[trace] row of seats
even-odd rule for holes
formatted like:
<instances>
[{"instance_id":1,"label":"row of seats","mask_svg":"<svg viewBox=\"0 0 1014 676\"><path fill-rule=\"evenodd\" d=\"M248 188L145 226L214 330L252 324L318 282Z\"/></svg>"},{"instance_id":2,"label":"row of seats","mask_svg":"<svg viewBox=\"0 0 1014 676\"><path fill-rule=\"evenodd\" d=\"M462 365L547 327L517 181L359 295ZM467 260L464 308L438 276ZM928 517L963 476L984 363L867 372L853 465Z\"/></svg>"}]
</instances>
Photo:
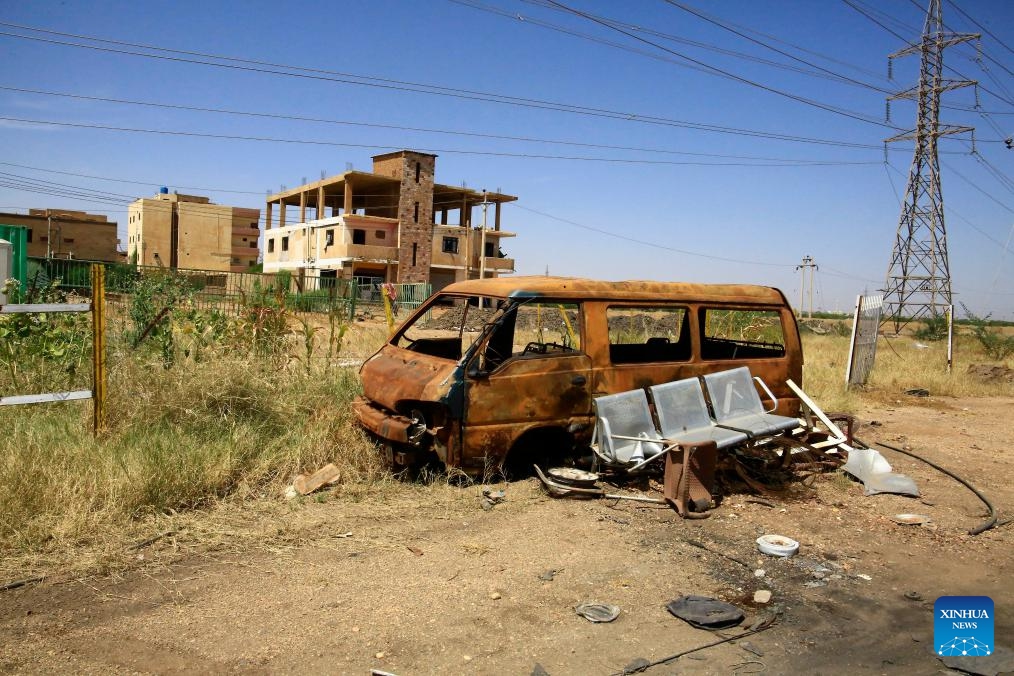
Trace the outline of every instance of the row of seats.
<instances>
[{"instance_id":1,"label":"row of seats","mask_svg":"<svg viewBox=\"0 0 1014 676\"><path fill-rule=\"evenodd\" d=\"M721 449L795 429L801 422L797 419L773 414L764 408L754 383L759 383L777 405L767 386L758 378L752 377L747 366L706 375L701 379L694 377L649 387L595 398L597 420L593 449L609 465L631 468L644 465L679 444L714 442ZM647 397L650 392L659 423L653 421ZM705 388L711 407L705 398Z\"/></svg>"}]
</instances>

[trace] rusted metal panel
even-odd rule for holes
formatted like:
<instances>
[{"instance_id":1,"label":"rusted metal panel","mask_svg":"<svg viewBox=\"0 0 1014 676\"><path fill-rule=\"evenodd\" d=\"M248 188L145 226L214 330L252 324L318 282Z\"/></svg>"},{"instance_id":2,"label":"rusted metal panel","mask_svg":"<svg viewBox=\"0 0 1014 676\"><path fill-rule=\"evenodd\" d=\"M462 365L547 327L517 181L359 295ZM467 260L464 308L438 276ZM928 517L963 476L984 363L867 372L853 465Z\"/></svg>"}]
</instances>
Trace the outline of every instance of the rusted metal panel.
<instances>
[{"instance_id":1,"label":"rusted metal panel","mask_svg":"<svg viewBox=\"0 0 1014 676\"><path fill-rule=\"evenodd\" d=\"M394 411L398 411L403 401L442 402L448 394L458 366L455 362L403 349L386 343L379 352L365 362L360 372L365 397L375 403Z\"/></svg>"},{"instance_id":2,"label":"rusted metal panel","mask_svg":"<svg viewBox=\"0 0 1014 676\"><path fill-rule=\"evenodd\" d=\"M727 285L648 281L632 281L608 282L568 277L523 276L458 282L445 287L444 292L471 295L481 295L497 297L550 297L556 299L649 300L653 301L691 298L705 302L750 303L762 303L780 305L785 302L783 294L777 288L751 285Z\"/></svg>"},{"instance_id":3,"label":"rusted metal panel","mask_svg":"<svg viewBox=\"0 0 1014 676\"><path fill-rule=\"evenodd\" d=\"M381 438L391 442L400 443L408 443L409 439L408 432L411 422L409 418L391 413L375 406L365 397L358 397L352 403L352 409L361 425L366 429Z\"/></svg>"}]
</instances>

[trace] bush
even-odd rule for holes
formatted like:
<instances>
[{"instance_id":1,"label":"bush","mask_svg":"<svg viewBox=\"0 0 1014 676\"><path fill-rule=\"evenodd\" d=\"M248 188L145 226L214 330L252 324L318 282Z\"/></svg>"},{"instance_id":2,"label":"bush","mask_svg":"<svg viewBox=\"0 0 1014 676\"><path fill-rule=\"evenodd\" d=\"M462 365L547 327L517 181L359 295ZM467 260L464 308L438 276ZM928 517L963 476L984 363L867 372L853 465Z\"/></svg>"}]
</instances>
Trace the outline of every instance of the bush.
<instances>
[{"instance_id":1,"label":"bush","mask_svg":"<svg viewBox=\"0 0 1014 676\"><path fill-rule=\"evenodd\" d=\"M1003 360L1014 353L1014 336L1006 336L990 330L993 323L989 321L990 315L979 317L972 313L970 309L962 303L962 307L972 327L972 334L977 339L988 356L997 361Z\"/></svg>"}]
</instances>

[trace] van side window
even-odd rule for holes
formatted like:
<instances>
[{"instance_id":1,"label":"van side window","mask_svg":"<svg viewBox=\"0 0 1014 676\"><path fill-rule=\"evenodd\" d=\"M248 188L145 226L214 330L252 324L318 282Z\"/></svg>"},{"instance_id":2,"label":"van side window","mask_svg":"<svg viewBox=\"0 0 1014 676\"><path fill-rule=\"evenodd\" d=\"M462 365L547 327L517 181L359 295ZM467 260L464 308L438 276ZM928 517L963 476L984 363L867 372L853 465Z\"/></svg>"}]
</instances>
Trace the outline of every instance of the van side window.
<instances>
[{"instance_id":1,"label":"van side window","mask_svg":"<svg viewBox=\"0 0 1014 676\"><path fill-rule=\"evenodd\" d=\"M614 364L633 364L657 362L688 361L691 356L691 348L688 310L684 307L664 306L608 307L606 312L610 349L610 361Z\"/></svg>"},{"instance_id":2,"label":"van side window","mask_svg":"<svg viewBox=\"0 0 1014 676\"><path fill-rule=\"evenodd\" d=\"M701 330L701 358L707 360L775 358L785 356L784 337L780 312L772 310L752 310L701 308L699 319Z\"/></svg>"},{"instance_id":3,"label":"van side window","mask_svg":"<svg viewBox=\"0 0 1014 676\"><path fill-rule=\"evenodd\" d=\"M535 302L524 302L518 304L506 312L498 328L490 338L484 353L483 368L489 372L511 357L528 358L576 353L581 349L580 320L580 306L572 303Z\"/></svg>"}]
</instances>

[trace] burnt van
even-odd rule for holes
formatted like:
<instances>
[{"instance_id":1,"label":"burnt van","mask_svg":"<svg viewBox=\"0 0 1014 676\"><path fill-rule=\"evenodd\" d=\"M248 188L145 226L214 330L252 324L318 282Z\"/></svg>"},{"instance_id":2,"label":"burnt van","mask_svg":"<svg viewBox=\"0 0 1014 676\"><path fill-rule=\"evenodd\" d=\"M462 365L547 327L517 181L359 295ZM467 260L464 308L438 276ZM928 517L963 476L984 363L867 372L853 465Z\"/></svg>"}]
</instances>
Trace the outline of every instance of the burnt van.
<instances>
[{"instance_id":1,"label":"burnt van","mask_svg":"<svg viewBox=\"0 0 1014 676\"><path fill-rule=\"evenodd\" d=\"M407 467L434 460L475 476L506 465L527 466L588 447L594 426L595 397L744 366L768 384L777 401L777 414L797 416L801 402L786 385L787 378L802 385L803 354L794 314L783 292L771 287L635 281L609 282L547 276L470 280L449 285L420 306L360 369L363 393L352 405L361 425L381 443L394 467Z\"/></svg>"}]
</instances>

